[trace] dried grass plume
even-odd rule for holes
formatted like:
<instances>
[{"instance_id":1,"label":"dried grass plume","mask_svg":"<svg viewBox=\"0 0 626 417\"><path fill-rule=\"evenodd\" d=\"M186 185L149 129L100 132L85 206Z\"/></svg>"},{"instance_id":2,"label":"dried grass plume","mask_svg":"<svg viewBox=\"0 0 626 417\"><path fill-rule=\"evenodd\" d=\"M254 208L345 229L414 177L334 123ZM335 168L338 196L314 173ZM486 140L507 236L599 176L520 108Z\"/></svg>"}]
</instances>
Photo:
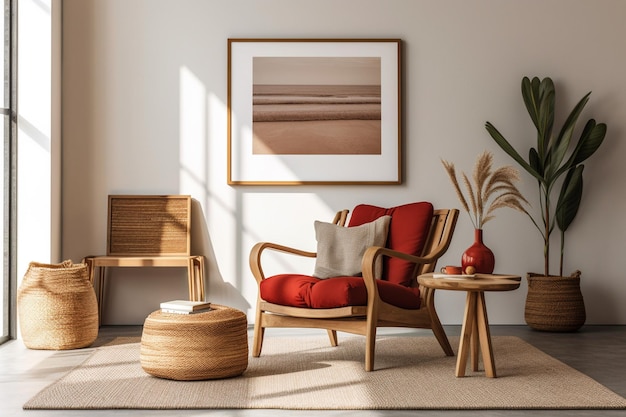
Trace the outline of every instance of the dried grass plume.
<instances>
[{"instance_id":1,"label":"dried grass plume","mask_svg":"<svg viewBox=\"0 0 626 417\"><path fill-rule=\"evenodd\" d=\"M494 211L500 208L508 207L529 215L524 206L529 204L520 192L515 184L519 179L519 172L514 168L508 165L492 170L493 156L490 152L486 151L477 157L472 176L473 184L464 172L462 175L462 181L467 193L467 199L458 181L454 164L442 159L441 161L450 178L463 209L468 213L475 228L482 229L485 223L494 218Z\"/></svg>"}]
</instances>

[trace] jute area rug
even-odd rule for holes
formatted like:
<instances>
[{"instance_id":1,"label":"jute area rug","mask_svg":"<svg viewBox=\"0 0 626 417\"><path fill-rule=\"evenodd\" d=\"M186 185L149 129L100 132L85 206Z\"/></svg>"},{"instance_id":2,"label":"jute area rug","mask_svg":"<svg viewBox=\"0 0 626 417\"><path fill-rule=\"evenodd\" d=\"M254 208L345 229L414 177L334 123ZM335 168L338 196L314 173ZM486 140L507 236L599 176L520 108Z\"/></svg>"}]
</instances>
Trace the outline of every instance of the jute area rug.
<instances>
[{"instance_id":1,"label":"jute area rug","mask_svg":"<svg viewBox=\"0 0 626 417\"><path fill-rule=\"evenodd\" d=\"M377 341L375 372L365 372L363 368L364 338L351 336L340 338L338 347L330 347L327 337L296 337L290 338L266 337L261 358L250 358L248 368L242 376L221 380L186 382L166 380L147 375L139 364L139 343L125 343L97 348L85 362L39 393L24 405L25 409L242 409L248 408L310 410L329 409L599 409L626 408L626 400L590 378L515 337L493 337L498 378L486 378L482 372L469 372L465 378L455 378L454 373L456 357L445 357L434 337L379 337ZM458 337L450 337L453 346L458 345Z\"/></svg>"}]
</instances>

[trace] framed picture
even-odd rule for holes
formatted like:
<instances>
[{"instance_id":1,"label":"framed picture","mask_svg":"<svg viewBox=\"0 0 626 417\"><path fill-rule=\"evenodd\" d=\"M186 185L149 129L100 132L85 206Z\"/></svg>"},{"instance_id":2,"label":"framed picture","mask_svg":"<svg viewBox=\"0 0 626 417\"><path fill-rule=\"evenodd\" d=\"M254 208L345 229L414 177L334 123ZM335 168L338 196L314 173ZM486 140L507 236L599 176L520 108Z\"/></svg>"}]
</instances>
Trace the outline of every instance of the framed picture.
<instances>
[{"instance_id":1,"label":"framed picture","mask_svg":"<svg viewBox=\"0 0 626 417\"><path fill-rule=\"evenodd\" d=\"M228 185L357 184L401 184L400 83L401 40L395 39L228 39Z\"/></svg>"}]
</instances>

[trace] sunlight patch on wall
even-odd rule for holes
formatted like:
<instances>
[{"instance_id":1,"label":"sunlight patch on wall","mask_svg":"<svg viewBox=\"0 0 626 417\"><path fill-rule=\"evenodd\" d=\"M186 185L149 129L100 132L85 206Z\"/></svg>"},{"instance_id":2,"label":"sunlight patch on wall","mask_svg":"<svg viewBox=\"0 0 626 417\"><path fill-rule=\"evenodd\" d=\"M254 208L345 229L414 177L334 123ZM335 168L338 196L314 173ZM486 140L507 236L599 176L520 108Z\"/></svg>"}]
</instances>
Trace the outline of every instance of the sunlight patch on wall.
<instances>
[{"instance_id":1,"label":"sunlight patch on wall","mask_svg":"<svg viewBox=\"0 0 626 417\"><path fill-rule=\"evenodd\" d=\"M206 107L206 89L203 83L186 67L181 67L179 77L180 90L179 105L179 131L180 179L179 189L182 194L190 194L200 198L206 194L206 131L207 127L206 118L207 111Z\"/></svg>"},{"instance_id":2,"label":"sunlight patch on wall","mask_svg":"<svg viewBox=\"0 0 626 417\"><path fill-rule=\"evenodd\" d=\"M226 186L225 181L225 176L227 167L226 132L227 108L225 103L213 92L209 92L208 99L208 149L209 157L211 162L208 168L210 189L217 189L223 187L225 190L233 192L231 188Z\"/></svg>"},{"instance_id":3,"label":"sunlight patch on wall","mask_svg":"<svg viewBox=\"0 0 626 417\"><path fill-rule=\"evenodd\" d=\"M228 186L226 182L227 160L227 134L226 130L227 108L223 100L214 92L208 92L208 131L207 144L209 165L208 170L208 192L205 204L205 209L207 224L217 259L219 259L219 270L223 281L229 283L235 288L240 289L242 276L240 262L242 256L246 256L245 251L241 246L241 233L246 227L242 220L240 213L241 201L241 193L235 188ZM221 291L225 291L227 287L222 285Z\"/></svg>"},{"instance_id":4,"label":"sunlight patch on wall","mask_svg":"<svg viewBox=\"0 0 626 417\"><path fill-rule=\"evenodd\" d=\"M208 272L223 273L225 282L237 276L237 258L231 255L237 253L238 235L237 230L241 229L237 215L237 192L228 186L225 179L226 167L226 105L213 92L209 92L205 83L189 67L181 66L179 72L179 126L180 154L179 193L189 194L200 203L206 223L207 231L195 230L203 236L206 231L211 242L219 242L219 245L212 245L216 259L208 259L209 264L216 265L219 258L219 268ZM209 242L201 241L196 249L207 251ZM211 279L218 282L220 277L214 275ZM213 256L208 252L204 252L205 256Z\"/></svg>"},{"instance_id":5,"label":"sunlight patch on wall","mask_svg":"<svg viewBox=\"0 0 626 417\"><path fill-rule=\"evenodd\" d=\"M273 192L251 193L242 196L242 216L245 224L251 225L244 235L243 247L250 248L259 241L269 241L304 250L315 252L317 243L315 238L314 221L331 222L337 210L344 208L331 208L317 193L307 192L295 193ZM272 273L284 273L285 271L300 272L306 274L313 272L311 259L268 252L266 266L268 275Z\"/></svg>"}]
</instances>

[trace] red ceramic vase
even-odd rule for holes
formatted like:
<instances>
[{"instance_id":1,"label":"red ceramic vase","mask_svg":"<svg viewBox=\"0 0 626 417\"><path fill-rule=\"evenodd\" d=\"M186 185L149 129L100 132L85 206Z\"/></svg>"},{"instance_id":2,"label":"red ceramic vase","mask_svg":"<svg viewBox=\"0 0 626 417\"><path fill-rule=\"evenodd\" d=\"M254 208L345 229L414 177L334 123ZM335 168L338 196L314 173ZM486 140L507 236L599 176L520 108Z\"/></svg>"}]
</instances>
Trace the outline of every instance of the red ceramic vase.
<instances>
[{"instance_id":1,"label":"red ceramic vase","mask_svg":"<svg viewBox=\"0 0 626 417\"><path fill-rule=\"evenodd\" d=\"M483 229L475 229L474 234L475 237L473 245L468 248L463 254L461 260L463 271L465 271L467 266L473 266L476 273L482 273L489 274L493 272L495 263L494 253L483 243Z\"/></svg>"}]
</instances>

